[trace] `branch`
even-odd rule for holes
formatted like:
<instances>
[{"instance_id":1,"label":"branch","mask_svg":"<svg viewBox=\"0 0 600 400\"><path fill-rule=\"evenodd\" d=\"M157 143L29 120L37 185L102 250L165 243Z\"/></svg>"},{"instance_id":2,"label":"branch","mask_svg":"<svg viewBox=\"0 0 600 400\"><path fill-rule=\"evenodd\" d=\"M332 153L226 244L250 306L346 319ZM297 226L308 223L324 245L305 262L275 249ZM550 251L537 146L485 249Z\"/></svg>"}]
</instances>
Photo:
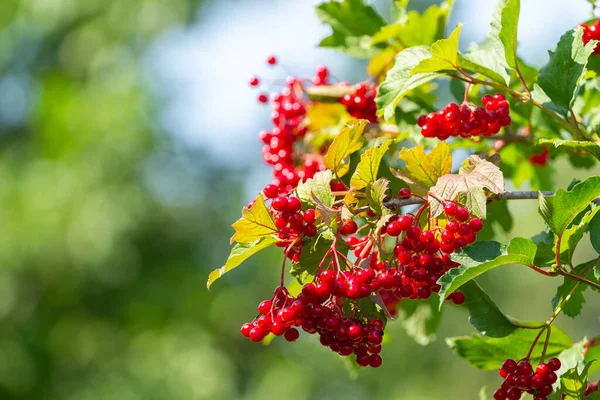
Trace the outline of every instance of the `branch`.
<instances>
[{"instance_id":1,"label":"branch","mask_svg":"<svg viewBox=\"0 0 600 400\"><path fill-rule=\"evenodd\" d=\"M494 194L488 197L488 202L507 200L532 199L537 199L540 192L546 196L550 196L555 194L554 192L546 191L538 192L540 191L514 191L512 192L506 192L499 194ZM418 198L401 199L393 198L384 200L384 206L393 210L404 206L421 204L425 202L425 200ZM369 211L369 206L366 206L359 208L355 211L357 213Z\"/></svg>"}]
</instances>

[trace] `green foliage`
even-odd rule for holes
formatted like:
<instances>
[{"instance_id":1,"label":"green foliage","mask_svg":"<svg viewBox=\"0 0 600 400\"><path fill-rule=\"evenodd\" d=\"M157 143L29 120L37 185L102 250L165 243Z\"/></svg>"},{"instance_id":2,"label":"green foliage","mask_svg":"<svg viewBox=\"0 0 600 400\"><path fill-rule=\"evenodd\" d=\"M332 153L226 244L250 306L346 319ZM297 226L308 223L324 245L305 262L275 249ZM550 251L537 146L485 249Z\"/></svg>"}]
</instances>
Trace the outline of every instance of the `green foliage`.
<instances>
[{"instance_id":1,"label":"green foliage","mask_svg":"<svg viewBox=\"0 0 600 400\"><path fill-rule=\"evenodd\" d=\"M360 160L352 177L350 183L352 188L358 190L366 187L374 183L377 179L380 165L383 157L389 148L393 140L389 139L378 145L373 146L360 156Z\"/></svg>"},{"instance_id":2,"label":"green foliage","mask_svg":"<svg viewBox=\"0 0 600 400\"><path fill-rule=\"evenodd\" d=\"M589 286L568 278L565 278L562 285L557 288L556 294L552 300L552 306L555 310L561 304L563 314L573 318L579 315L585 302L584 293ZM590 267L596 264L595 260L581 264L574 268L574 273L581 276L585 276L584 273L590 270ZM599 281L591 277L587 278L597 282Z\"/></svg>"},{"instance_id":3,"label":"green foliage","mask_svg":"<svg viewBox=\"0 0 600 400\"><path fill-rule=\"evenodd\" d=\"M571 109L573 102L585 73L585 68L589 58L595 46L596 41L592 41L584 46L582 38L583 31L579 29L569 31L562 36L554 52L550 52L550 60L540 71L537 83L553 103L565 114Z\"/></svg>"},{"instance_id":4,"label":"green foliage","mask_svg":"<svg viewBox=\"0 0 600 400\"><path fill-rule=\"evenodd\" d=\"M394 67L387 74L386 78L379 87L376 99L379 116L383 116L384 120L389 120L393 119L396 108L402 98L407 95L409 91L418 87L442 75L438 73L433 73L411 74L412 70L422 61L431 57L431 51L424 46L418 46L404 49L396 55Z\"/></svg>"},{"instance_id":5,"label":"green foliage","mask_svg":"<svg viewBox=\"0 0 600 400\"><path fill-rule=\"evenodd\" d=\"M441 285L440 293L440 308L445 298L466 283L480 275L490 270L503 265L520 264L528 266L533 265L536 252L536 245L530 240L516 237L512 239L508 246L504 246L497 242L493 241L479 241L470 246L459 250L451 256L452 260L461 264L459 267L451 269L437 281Z\"/></svg>"},{"instance_id":6,"label":"green foliage","mask_svg":"<svg viewBox=\"0 0 600 400\"><path fill-rule=\"evenodd\" d=\"M328 170L316 173L314 177L306 180L306 182L300 182L297 187L296 191L296 195L302 202L308 206L322 205L331 206L335 198L332 193L330 183L333 178L332 171Z\"/></svg>"},{"instance_id":7,"label":"green foliage","mask_svg":"<svg viewBox=\"0 0 600 400\"><path fill-rule=\"evenodd\" d=\"M514 332L517 328L511 321L498 307L473 279L462 286L461 289L465 296L464 307L469 311L469 323L482 334L488 337L497 338L505 337Z\"/></svg>"},{"instance_id":8,"label":"green foliage","mask_svg":"<svg viewBox=\"0 0 600 400\"><path fill-rule=\"evenodd\" d=\"M370 45L372 36L378 32L385 24L385 20L372 7L367 5L361 0L346 0L340 1L332 0L321 4L316 7L317 16L325 23L331 26L333 33L321 41L320 46L343 51L355 57L363 58L372 56L374 53Z\"/></svg>"},{"instance_id":9,"label":"green foliage","mask_svg":"<svg viewBox=\"0 0 600 400\"><path fill-rule=\"evenodd\" d=\"M579 371L579 368L572 368L561 375L560 379L561 387L559 392L565 396L563 400L578 400L582 398L588 382L588 371L591 364L586 364L582 371Z\"/></svg>"},{"instance_id":10,"label":"green foliage","mask_svg":"<svg viewBox=\"0 0 600 400\"><path fill-rule=\"evenodd\" d=\"M236 243L232 249L225 265L220 268L213 271L208 275L207 288L210 289L211 284L226 273L242 264L247 259L257 252L266 248L276 243L277 239L272 236L266 236L254 242L248 243Z\"/></svg>"},{"instance_id":11,"label":"green foliage","mask_svg":"<svg viewBox=\"0 0 600 400\"><path fill-rule=\"evenodd\" d=\"M384 178L380 178L372 184L368 186L366 192L366 196L371 209L378 215L384 215L389 214L392 212L384 206L384 200L386 193L388 189L389 181Z\"/></svg>"},{"instance_id":12,"label":"green foliage","mask_svg":"<svg viewBox=\"0 0 600 400\"><path fill-rule=\"evenodd\" d=\"M418 65L411 70L411 75L436 72L446 70L455 70L458 65L458 48L460 33L462 26L460 23L457 28L453 31L447 39L441 39L432 44L430 49L431 53L431 57L420 61Z\"/></svg>"},{"instance_id":13,"label":"green foliage","mask_svg":"<svg viewBox=\"0 0 600 400\"><path fill-rule=\"evenodd\" d=\"M554 196L545 196L540 193L539 200L539 210L540 214L553 232L560 236L574 220L576 216L586 208L594 200L600 195L600 177L591 177L577 184L568 191L559 189Z\"/></svg>"},{"instance_id":14,"label":"green foliage","mask_svg":"<svg viewBox=\"0 0 600 400\"><path fill-rule=\"evenodd\" d=\"M487 370L498 370L505 360L510 359L518 360L524 357L538 333L540 329L531 329L517 328L510 334L501 338L492 338L476 334L469 337L456 337L447 339L447 344L459 356L463 358L476 368ZM571 348L573 344L566 332L554 327L551 332L545 357L553 357L557 356L567 349ZM531 354L531 362L539 363L544 348L544 341L538 341ZM525 324L523 325L537 325L537 323Z\"/></svg>"},{"instance_id":15,"label":"green foliage","mask_svg":"<svg viewBox=\"0 0 600 400\"><path fill-rule=\"evenodd\" d=\"M333 141L324 157L324 163L328 169L332 171L339 178L343 177L350 169L349 156L362 148L364 139L362 135L367 123L367 120L357 120L343 128Z\"/></svg>"}]
</instances>

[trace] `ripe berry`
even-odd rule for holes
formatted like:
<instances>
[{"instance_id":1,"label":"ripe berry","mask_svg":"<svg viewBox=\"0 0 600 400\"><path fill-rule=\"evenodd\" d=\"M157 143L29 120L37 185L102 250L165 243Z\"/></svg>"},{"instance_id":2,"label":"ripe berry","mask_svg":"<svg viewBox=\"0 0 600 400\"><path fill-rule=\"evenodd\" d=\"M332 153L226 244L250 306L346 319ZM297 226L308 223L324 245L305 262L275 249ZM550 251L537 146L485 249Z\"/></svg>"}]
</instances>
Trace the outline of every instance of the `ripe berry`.
<instances>
[{"instance_id":1,"label":"ripe berry","mask_svg":"<svg viewBox=\"0 0 600 400\"><path fill-rule=\"evenodd\" d=\"M258 327L253 327L249 333L249 338L254 342L261 342L266 335L266 332L262 329Z\"/></svg>"},{"instance_id":2,"label":"ripe berry","mask_svg":"<svg viewBox=\"0 0 600 400\"><path fill-rule=\"evenodd\" d=\"M271 204L272 204L273 209L277 211L284 211L287 207L288 202L287 198L282 196L278 196L273 199Z\"/></svg>"},{"instance_id":3,"label":"ripe berry","mask_svg":"<svg viewBox=\"0 0 600 400\"><path fill-rule=\"evenodd\" d=\"M263 192L267 198L275 198L278 194L279 190L276 185L270 184L269 184L264 187Z\"/></svg>"},{"instance_id":4,"label":"ripe berry","mask_svg":"<svg viewBox=\"0 0 600 400\"><path fill-rule=\"evenodd\" d=\"M387 226L386 230L387 234L394 237L398 236L402 233L402 229L400 224L398 220L394 221L391 221Z\"/></svg>"},{"instance_id":5,"label":"ripe berry","mask_svg":"<svg viewBox=\"0 0 600 400\"><path fill-rule=\"evenodd\" d=\"M469 226L473 232L477 232L481 231L482 228L483 230L483 225L482 221L478 218L474 218L469 221Z\"/></svg>"},{"instance_id":6,"label":"ripe berry","mask_svg":"<svg viewBox=\"0 0 600 400\"><path fill-rule=\"evenodd\" d=\"M399 197L403 199L407 199L411 197L411 193L410 189L406 188L402 188L399 192Z\"/></svg>"},{"instance_id":7,"label":"ripe berry","mask_svg":"<svg viewBox=\"0 0 600 400\"><path fill-rule=\"evenodd\" d=\"M275 65L277 63L277 59L276 58L274 55L270 55L267 59L267 63L270 65Z\"/></svg>"},{"instance_id":8,"label":"ripe berry","mask_svg":"<svg viewBox=\"0 0 600 400\"><path fill-rule=\"evenodd\" d=\"M493 396L495 400L506 400L507 398L507 390L504 388L499 388L501 389L497 389L494 393Z\"/></svg>"},{"instance_id":9,"label":"ripe berry","mask_svg":"<svg viewBox=\"0 0 600 400\"><path fill-rule=\"evenodd\" d=\"M529 375L534 371L530 362L526 360L522 360L518 363L517 370L520 375Z\"/></svg>"},{"instance_id":10,"label":"ripe berry","mask_svg":"<svg viewBox=\"0 0 600 400\"><path fill-rule=\"evenodd\" d=\"M268 102L268 96L265 94L263 93L258 95L257 99L259 102L264 104Z\"/></svg>"},{"instance_id":11,"label":"ripe berry","mask_svg":"<svg viewBox=\"0 0 600 400\"><path fill-rule=\"evenodd\" d=\"M258 86L259 82L259 79L255 76L250 76L248 80L248 83L252 86Z\"/></svg>"},{"instance_id":12,"label":"ripe berry","mask_svg":"<svg viewBox=\"0 0 600 400\"><path fill-rule=\"evenodd\" d=\"M246 323L244 324L243 324L240 330L241 334L246 337L249 337L250 333L250 332L253 327L251 324L247 323Z\"/></svg>"},{"instance_id":13,"label":"ripe berry","mask_svg":"<svg viewBox=\"0 0 600 400\"><path fill-rule=\"evenodd\" d=\"M292 196L291 196L287 199L286 211L293 213L298 211L301 209L302 205L301 201L296 197Z\"/></svg>"},{"instance_id":14,"label":"ripe berry","mask_svg":"<svg viewBox=\"0 0 600 400\"><path fill-rule=\"evenodd\" d=\"M460 292L454 292L452 296L452 300L455 305L459 305L463 304L465 300L465 296L464 293Z\"/></svg>"},{"instance_id":15,"label":"ripe berry","mask_svg":"<svg viewBox=\"0 0 600 400\"><path fill-rule=\"evenodd\" d=\"M373 368L378 368L380 367L382 363L382 359L380 355L378 354L371 354L369 357L369 365Z\"/></svg>"},{"instance_id":16,"label":"ripe berry","mask_svg":"<svg viewBox=\"0 0 600 400\"><path fill-rule=\"evenodd\" d=\"M457 221L462 222L466 222L469 217L470 216L468 210L467 210L463 208L457 208L457 209L454 216Z\"/></svg>"},{"instance_id":17,"label":"ripe berry","mask_svg":"<svg viewBox=\"0 0 600 400\"><path fill-rule=\"evenodd\" d=\"M266 315L267 314L271 311L272 305L272 301L270 300L264 300L264 301L260 303L258 307L258 311L262 314Z\"/></svg>"},{"instance_id":18,"label":"ripe berry","mask_svg":"<svg viewBox=\"0 0 600 400\"><path fill-rule=\"evenodd\" d=\"M547 364L550 370L555 371L559 370L561 367L561 361L557 358L552 358L550 359L549 359Z\"/></svg>"},{"instance_id":19,"label":"ripe berry","mask_svg":"<svg viewBox=\"0 0 600 400\"><path fill-rule=\"evenodd\" d=\"M313 224L315 222L316 218L316 214L314 209L309 209L304 212L304 221L309 224Z\"/></svg>"},{"instance_id":20,"label":"ripe berry","mask_svg":"<svg viewBox=\"0 0 600 400\"><path fill-rule=\"evenodd\" d=\"M508 373L514 373L517 369L517 364L514 360L510 359L508 359L502 364L501 369L507 372Z\"/></svg>"},{"instance_id":21,"label":"ripe berry","mask_svg":"<svg viewBox=\"0 0 600 400\"><path fill-rule=\"evenodd\" d=\"M284 335L285 338L288 342L292 342L296 341L299 337L299 333L297 329L295 328L291 328L287 330Z\"/></svg>"},{"instance_id":22,"label":"ripe berry","mask_svg":"<svg viewBox=\"0 0 600 400\"><path fill-rule=\"evenodd\" d=\"M347 220L349 221L344 222L340 229L341 233L344 235L350 235L356 233L356 232L358 228L356 223L352 220Z\"/></svg>"}]
</instances>

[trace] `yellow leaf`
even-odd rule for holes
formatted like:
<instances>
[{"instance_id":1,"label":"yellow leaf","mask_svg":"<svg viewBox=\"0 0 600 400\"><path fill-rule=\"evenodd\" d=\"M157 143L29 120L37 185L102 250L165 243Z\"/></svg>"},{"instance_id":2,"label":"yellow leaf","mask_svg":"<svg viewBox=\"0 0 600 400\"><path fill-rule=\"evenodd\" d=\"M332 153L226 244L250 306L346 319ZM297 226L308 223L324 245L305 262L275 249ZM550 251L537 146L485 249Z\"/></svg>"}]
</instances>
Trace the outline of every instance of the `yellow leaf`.
<instances>
[{"instance_id":1,"label":"yellow leaf","mask_svg":"<svg viewBox=\"0 0 600 400\"><path fill-rule=\"evenodd\" d=\"M338 178L343 176L349 171L349 162L348 157L353 153L361 149L363 145L363 138L362 134L368 122L365 120L355 120L347 125L341 131L335 138L329 148L324 158L324 163L327 168L333 171Z\"/></svg>"},{"instance_id":2,"label":"yellow leaf","mask_svg":"<svg viewBox=\"0 0 600 400\"><path fill-rule=\"evenodd\" d=\"M242 212L242 218L237 221L232 225L236 232L231 239L231 243L235 242L242 243L251 243L263 237L276 233L278 230L269 211L266 207L262 196L260 193L251 209L244 208Z\"/></svg>"},{"instance_id":3,"label":"yellow leaf","mask_svg":"<svg viewBox=\"0 0 600 400\"><path fill-rule=\"evenodd\" d=\"M429 154L425 154L423 145L408 149L405 148L400 151L399 156L406 164L405 170L391 170L394 175L408 183L412 192L423 195L427 193L431 187L435 185L440 177L450 173L452 165L452 153L449 145L445 142L440 142Z\"/></svg>"},{"instance_id":4,"label":"yellow leaf","mask_svg":"<svg viewBox=\"0 0 600 400\"><path fill-rule=\"evenodd\" d=\"M307 126L308 130L314 132L337 126L341 120L349 117L345 107L339 103L331 103L331 104L316 102L310 102L307 107L307 119L308 117Z\"/></svg>"},{"instance_id":5,"label":"yellow leaf","mask_svg":"<svg viewBox=\"0 0 600 400\"><path fill-rule=\"evenodd\" d=\"M375 182L381 161L384 155L387 151L392 142L392 139L388 139L380 145L371 148L361 155L360 161L351 179L351 187L356 190L359 190Z\"/></svg>"}]
</instances>

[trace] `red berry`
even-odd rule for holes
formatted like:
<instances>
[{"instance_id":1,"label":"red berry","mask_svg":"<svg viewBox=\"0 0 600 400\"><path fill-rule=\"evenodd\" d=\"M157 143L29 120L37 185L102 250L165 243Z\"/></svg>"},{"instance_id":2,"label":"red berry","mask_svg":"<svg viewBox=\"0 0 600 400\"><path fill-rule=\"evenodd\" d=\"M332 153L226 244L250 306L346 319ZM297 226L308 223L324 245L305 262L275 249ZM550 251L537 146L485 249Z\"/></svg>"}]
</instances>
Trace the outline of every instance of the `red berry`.
<instances>
[{"instance_id":1,"label":"red berry","mask_svg":"<svg viewBox=\"0 0 600 400\"><path fill-rule=\"evenodd\" d=\"M278 187L276 185L272 184L269 184L264 187L263 192L267 198L274 198L278 195L279 191Z\"/></svg>"},{"instance_id":2,"label":"red berry","mask_svg":"<svg viewBox=\"0 0 600 400\"><path fill-rule=\"evenodd\" d=\"M287 207L288 202L287 198L286 198L282 196L278 196L273 199L272 203L271 203L274 210L278 211L282 211L286 209Z\"/></svg>"},{"instance_id":3,"label":"red berry","mask_svg":"<svg viewBox=\"0 0 600 400\"><path fill-rule=\"evenodd\" d=\"M517 364L514 360L510 359L507 359L502 365L501 369L507 372L508 373L514 373L517 369Z\"/></svg>"},{"instance_id":4,"label":"red berry","mask_svg":"<svg viewBox=\"0 0 600 400\"><path fill-rule=\"evenodd\" d=\"M257 98L259 102L264 104L268 102L268 96L266 94L262 93L263 94L259 94L259 96Z\"/></svg>"},{"instance_id":5,"label":"red berry","mask_svg":"<svg viewBox=\"0 0 600 400\"><path fill-rule=\"evenodd\" d=\"M272 305L272 301L270 300L264 300L264 301L260 303L258 307L258 311L262 314L267 314L271 311Z\"/></svg>"},{"instance_id":6,"label":"red berry","mask_svg":"<svg viewBox=\"0 0 600 400\"><path fill-rule=\"evenodd\" d=\"M356 223L352 220L349 220L344 223L340 229L341 233L344 235L350 235L356 233L356 232L358 228Z\"/></svg>"},{"instance_id":7,"label":"red berry","mask_svg":"<svg viewBox=\"0 0 600 400\"><path fill-rule=\"evenodd\" d=\"M518 400L521 398L522 392L520 389L516 388L510 388L507 392L507 399L510 400Z\"/></svg>"},{"instance_id":8,"label":"red berry","mask_svg":"<svg viewBox=\"0 0 600 400\"><path fill-rule=\"evenodd\" d=\"M297 212L301 209L302 205L301 201L296 197L292 196L290 196L287 200L286 211L287 211L291 213Z\"/></svg>"},{"instance_id":9,"label":"red berry","mask_svg":"<svg viewBox=\"0 0 600 400\"><path fill-rule=\"evenodd\" d=\"M373 368L378 368L380 367L382 363L382 359L380 355L378 354L371 354L369 357L369 365Z\"/></svg>"},{"instance_id":10,"label":"red berry","mask_svg":"<svg viewBox=\"0 0 600 400\"><path fill-rule=\"evenodd\" d=\"M453 203L447 203L444 207L444 213L448 216L454 216L455 212L456 214L457 206Z\"/></svg>"},{"instance_id":11,"label":"red berry","mask_svg":"<svg viewBox=\"0 0 600 400\"><path fill-rule=\"evenodd\" d=\"M403 232L399 223L397 219L396 221L391 221L387 226L386 230L387 234L394 237L398 236Z\"/></svg>"},{"instance_id":12,"label":"red berry","mask_svg":"<svg viewBox=\"0 0 600 400\"><path fill-rule=\"evenodd\" d=\"M465 300L465 296L464 293L460 292L454 292L452 296L452 300L455 305L459 305L463 304Z\"/></svg>"},{"instance_id":13,"label":"red berry","mask_svg":"<svg viewBox=\"0 0 600 400\"><path fill-rule=\"evenodd\" d=\"M243 324L240 330L241 334L246 337L249 337L250 333L250 332L253 327L251 324L247 323L246 323L244 324Z\"/></svg>"},{"instance_id":14,"label":"red berry","mask_svg":"<svg viewBox=\"0 0 600 400\"><path fill-rule=\"evenodd\" d=\"M303 217L305 222L309 224L313 224L315 222L316 218L316 214L314 209L307 209L304 213Z\"/></svg>"},{"instance_id":15,"label":"red berry","mask_svg":"<svg viewBox=\"0 0 600 400\"><path fill-rule=\"evenodd\" d=\"M248 83L252 86L258 86L259 82L259 79L255 76L250 76L248 80Z\"/></svg>"},{"instance_id":16,"label":"red berry","mask_svg":"<svg viewBox=\"0 0 600 400\"><path fill-rule=\"evenodd\" d=\"M532 374L533 370L531 363L527 360L522 360L518 363L517 370L520 375L528 375Z\"/></svg>"},{"instance_id":17,"label":"red berry","mask_svg":"<svg viewBox=\"0 0 600 400\"><path fill-rule=\"evenodd\" d=\"M559 370L561 367L561 361L557 358L552 358L550 359L549 359L547 364L550 370L555 371Z\"/></svg>"},{"instance_id":18,"label":"red berry","mask_svg":"<svg viewBox=\"0 0 600 400\"><path fill-rule=\"evenodd\" d=\"M507 398L507 390L504 388L499 388L494 392L493 396L495 400L506 400Z\"/></svg>"},{"instance_id":19,"label":"red berry","mask_svg":"<svg viewBox=\"0 0 600 400\"><path fill-rule=\"evenodd\" d=\"M270 55L267 59L267 63L270 65L275 65L277 63L277 59L276 58L274 55Z\"/></svg>"},{"instance_id":20,"label":"red berry","mask_svg":"<svg viewBox=\"0 0 600 400\"><path fill-rule=\"evenodd\" d=\"M558 379L557 374L553 371L549 371L547 375L546 375L544 379L547 384L554 384L557 380Z\"/></svg>"},{"instance_id":21,"label":"red berry","mask_svg":"<svg viewBox=\"0 0 600 400\"><path fill-rule=\"evenodd\" d=\"M481 220L478 218L474 218L469 221L469 226L473 232L479 232L483 228L483 224Z\"/></svg>"},{"instance_id":22,"label":"red berry","mask_svg":"<svg viewBox=\"0 0 600 400\"><path fill-rule=\"evenodd\" d=\"M295 328L290 328L285 332L284 336L287 341L290 342L296 341L299 337L299 333L297 329Z\"/></svg>"},{"instance_id":23,"label":"red berry","mask_svg":"<svg viewBox=\"0 0 600 400\"><path fill-rule=\"evenodd\" d=\"M258 327L253 327L255 328L252 328L249 334L249 338L254 342L259 342L263 340L266 335L266 331Z\"/></svg>"},{"instance_id":24,"label":"red berry","mask_svg":"<svg viewBox=\"0 0 600 400\"><path fill-rule=\"evenodd\" d=\"M411 197L411 193L410 189L406 188L402 188L399 192L399 197L403 199L407 199Z\"/></svg>"},{"instance_id":25,"label":"red berry","mask_svg":"<svg viewBox=\"0 0 600 400\"><path fill-rule=\"evenodd\" d=\"M468 211L469 210L467 210L463 208L457 208L457 209L454 216L456 220L460 222L464 222L468 220L470 215Z\"/></svg>"}]
</instances>

